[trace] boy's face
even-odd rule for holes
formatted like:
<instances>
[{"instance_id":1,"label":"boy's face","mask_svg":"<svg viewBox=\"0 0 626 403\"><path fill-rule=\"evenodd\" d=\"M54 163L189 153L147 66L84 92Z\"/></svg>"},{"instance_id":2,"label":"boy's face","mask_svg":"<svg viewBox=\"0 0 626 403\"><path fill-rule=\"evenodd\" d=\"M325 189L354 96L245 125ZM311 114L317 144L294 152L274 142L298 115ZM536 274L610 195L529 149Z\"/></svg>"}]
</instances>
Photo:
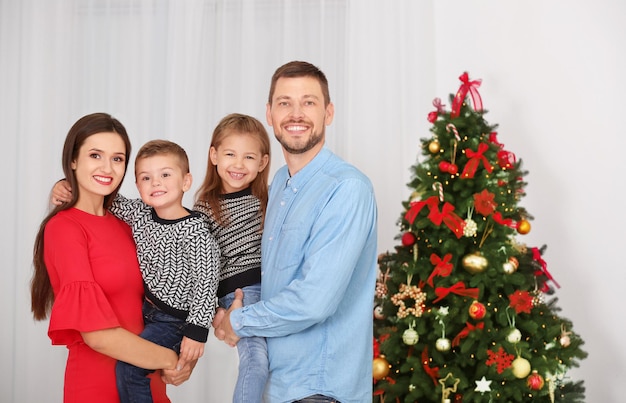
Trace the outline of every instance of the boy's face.
<instances>
[{"instance_id":1,"label":"boy's face","mask_svg":"<svg viewBox=\"0 0 626 403\"><path fill-rule=\"evenodd\" d=\"M136 185L142 200L148 205L157 209L165 209L171 207L180 207L182 204L182 199L185 191L189 190L191 183L191 174L183 172L177 157L166 154L164 155L157 155L137 160L135 166Z\"/></svg>"}]
</instances>

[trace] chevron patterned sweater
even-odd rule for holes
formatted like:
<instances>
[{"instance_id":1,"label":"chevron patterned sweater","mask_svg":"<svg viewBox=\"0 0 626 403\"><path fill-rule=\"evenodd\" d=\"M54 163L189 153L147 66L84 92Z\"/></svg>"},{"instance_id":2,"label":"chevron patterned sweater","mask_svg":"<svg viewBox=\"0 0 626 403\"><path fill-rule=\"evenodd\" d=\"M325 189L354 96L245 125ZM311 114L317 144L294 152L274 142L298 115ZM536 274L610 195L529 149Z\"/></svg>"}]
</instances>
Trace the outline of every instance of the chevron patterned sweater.
<instances>
[{"instance_id":1,"label":"chevron patterned sweater","mask_svg":"<svg viewBox=\"0 0 626 403\"><path fill-rule=\"evenodd\" d=\"M175 220L165 220L157 216L155 210L138 199L128 199L118 194L110 210L115 215L130 225L137 248L137 254L144 283L146 297L163 311L189 323L184 332L186 337L205 343L216 308L216 294L218 282L219 248L208 227L205 219L199 213L190 211L188 216Z\"/></svg>"}]
</instances>

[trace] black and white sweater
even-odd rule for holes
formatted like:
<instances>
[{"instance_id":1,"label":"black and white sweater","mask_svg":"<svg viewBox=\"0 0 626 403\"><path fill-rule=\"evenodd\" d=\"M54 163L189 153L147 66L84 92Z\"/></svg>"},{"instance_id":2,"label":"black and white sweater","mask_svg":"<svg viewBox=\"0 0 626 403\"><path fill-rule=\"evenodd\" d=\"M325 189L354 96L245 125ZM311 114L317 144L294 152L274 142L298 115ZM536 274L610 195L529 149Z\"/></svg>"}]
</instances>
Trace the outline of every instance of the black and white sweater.
<instances>
[{"instance_id":1,"label":"black and white sweater","mask_svg":"<svg viewBox=\"0 0 626 403\"><path fill-rule=\"evenodd\" d=\"M261 223L260 200L252 194L250 188L238 192L222 195L221 200L223 213L226 214L226 225L222 226L213 218L211 209L208 203L201 201L196 202L194 209L205 216L213 235L217 241L220 249L221 257L219 275L218 297L224 296L232 292L237 288L260 283L261 279Z\"/></svg>"},{"instance_id":2,"label":"black and white sweater","mask_svg":"<svg viewBox=\"0 0 626 403\"><path fill-rule=\"evenodd\" d=\"M206 342L208 333L216 308L216 295L218 282L219 248L203 216L191 210L188 216L175 220L160 219L152 208L139 199L128 199L118 194L109 211L130 225L137 248L137 255L144 283L146 297L163 311L187 322L185 336L197 341Z\"/></svg>"}]
</instances>

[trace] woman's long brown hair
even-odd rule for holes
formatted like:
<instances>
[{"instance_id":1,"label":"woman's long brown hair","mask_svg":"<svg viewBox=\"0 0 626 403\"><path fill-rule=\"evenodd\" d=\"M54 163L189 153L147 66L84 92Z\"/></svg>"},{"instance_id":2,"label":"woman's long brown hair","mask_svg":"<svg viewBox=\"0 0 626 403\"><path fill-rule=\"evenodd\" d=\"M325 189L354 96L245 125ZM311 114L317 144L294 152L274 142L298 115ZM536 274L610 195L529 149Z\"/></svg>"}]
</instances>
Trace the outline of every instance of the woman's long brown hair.
<instances>
[{"instance_id":1,"label":"woman's long brown hair","mask_svg":"<svg viewBox=\"0 0 626 403\"><path fill-rule=\"evenodd\" d=\"M79 197L79 188L75 174L71 166L73 161L77 159L80 148L88 137L97 133L114 132L120 135L126 146L126 153L125 168L127 168L131 151L131 144L125 128L118 120L105 113L94 113L81 118L70 128L65 141L62 156L62 164L64 175L72 190L72 201L54 207L41 223L35 241L33 251L33 262L34 270L31 280L31 310L35 320L43 320L48 317L54 301L54 295L49 276L44 260L44 233L46 225L55 215L74 206L77 202ZM104 207L109 208L121 186L122 180L119 186L109 195L104 197Z\"/></svg>"}]
</instances>

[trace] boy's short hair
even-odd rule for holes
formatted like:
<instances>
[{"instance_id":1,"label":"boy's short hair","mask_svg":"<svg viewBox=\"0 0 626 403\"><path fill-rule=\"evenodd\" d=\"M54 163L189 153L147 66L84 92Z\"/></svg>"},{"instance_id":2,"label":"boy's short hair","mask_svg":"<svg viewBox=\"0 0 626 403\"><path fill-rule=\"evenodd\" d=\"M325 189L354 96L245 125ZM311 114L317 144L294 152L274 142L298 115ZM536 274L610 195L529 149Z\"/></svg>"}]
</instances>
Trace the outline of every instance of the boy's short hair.
<instances>
[{"instance_id":1,"label":"boy's short hair","mask_svg":"<svg viewBox=\"0 0 626 403\"><path fill-rule=\"evenodd\" d=\"M189 162L187 154L183 148L176 143L166 140L162 140L152 140L144 144L140 149L135 159L135 170L138 160L144 159L158 155L171 155L177 157L181 169L184 174L189 173Z\"/></svg>"}]
</instances>

